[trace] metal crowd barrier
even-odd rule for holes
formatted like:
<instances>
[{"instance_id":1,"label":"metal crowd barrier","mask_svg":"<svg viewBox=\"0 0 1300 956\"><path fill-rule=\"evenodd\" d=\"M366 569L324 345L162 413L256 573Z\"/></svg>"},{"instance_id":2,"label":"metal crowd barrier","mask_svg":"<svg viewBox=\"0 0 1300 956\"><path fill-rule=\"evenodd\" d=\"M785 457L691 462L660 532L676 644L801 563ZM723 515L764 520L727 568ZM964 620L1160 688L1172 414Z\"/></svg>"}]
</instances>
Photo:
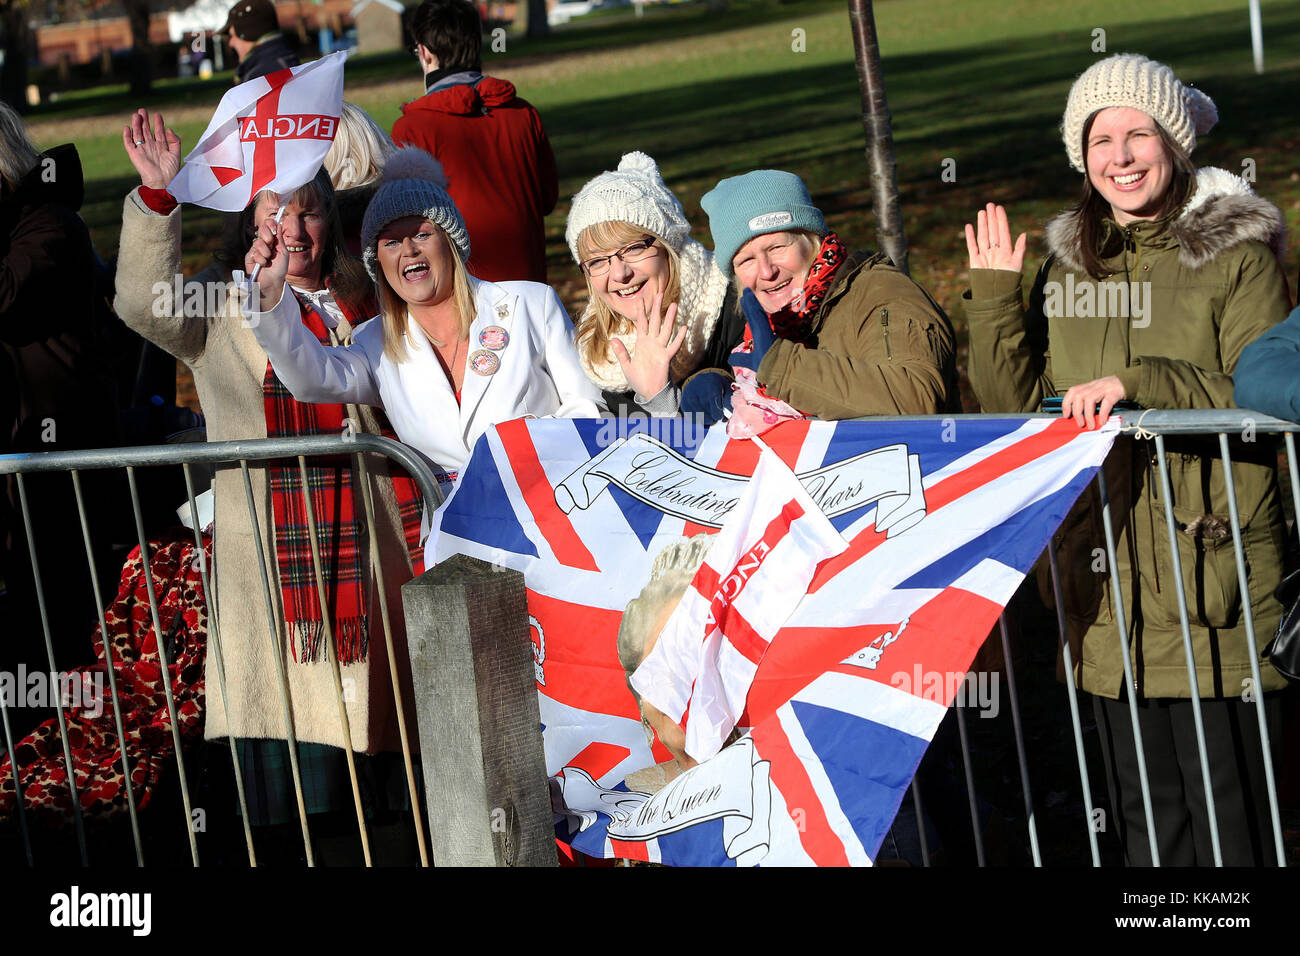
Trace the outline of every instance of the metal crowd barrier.
<instances>
[{"instance_id":1,"label":"metal crowd barrier","mask_svg":"<svg viewBox=\"0 0 1300 956\"><path fill-rule=\"evenodd\" d=\"M392 441L365 435L214 443L198 445L58 453L0 458L0 475L16 473L29 543L32 539L31 519L27 509L23 475L32 472L71 471L87 554L91 567L96 603L100 608L100 625L104 628L102 596L94 572L89 532L78 472L88 469L125 468L131 488L132 502L142 553L148 555L134 474L136 467L181 463L184 469L191 513L197 515L189 466L200 463L239 462L244 478L245 496L256 528L256 519L247 463L275 458L296 457L303 468L305 456L346 453L354 454L365 493L366 521L373 526L374 512L362 452L375 452L393 459L417 480L428 502L438 502L440 498L436 480L423 461L409 449ZM1248 597L1246 566L1242 556L1241 528L1231 470L1229 436L1242 434L1248 427L1255 435L1280 437L1285 446L1291 499L1296 514L1300 514L1300 478L1298 474L1295 435L1300 429L1299 425L1243 410L1152 411L1120 414L1124 432L1133 439L1153 442L1159 471L1175 575L1175 583L1182 609L1180 622L1190 683L1196 689L1197 683L1190 627L1185 608L1180 557L1175 536L1176 523L1173 516L1164 438L1173 435L1217 436L1221 458L1225 467L1236 568L1242 594ZM1023 801L1026 838L1030 857L1034 866L1044 865L1042 836L1040 832L1038 807L1033 794L1020 690L1017 684L1013 652L1005 614L999 623L1016 756ZM1100 867L1101 861L1084 729L1077 692L1072 679L1065 682L1084 816L1083 820L1092 864ZM1132 663L1129 659L1127 635L1127 614L1123 604L1123 591L1117 568L1115 548L1116 533L1105 488L1098 474L1098 482L1103 506L1102 513L1110 581L1116 609L1116 621L1126 686L1133 687ZM405 720L406 707L403 701L394 658L389 608L385 604L382 614L385 637L388 644L392 683L402 734L402 745L422 864L428 865L429 861ZM981 816L976 796L975 765L963 708L958 706L955 714L960 738L965 790L970 812L974 849L977 862L982 866L987 863ZM1263 696L1261 692L1255 694L1256 711L1262 744L1275 854L1279 865L1287 865L1277 791L1276 772L1273 766ZM277 655L277 675L286 722L291 767L308 864L313 864L308 816L304 808L301 776L297 761L287 683L282 659ZM1218 816L1214 805L1199 697L1193 695L1192 702L1201 770L1201 783L1205 790L1207 812L1210 822L1215 863L1223 865L1218 832ZM1129 693L1128 703L1139 767L1140 779L1152 860L1157 866L1160 862L1143 744L1135 697ZM1073 663L1065 626L1060 573L1053 549L1049 547L1048 552L1055 600L1058 635L1067 675L1073 674ZM1257 649L1270 635L1256 635L1253 610L1248 599L1243 601L1243 622L1251 648L1252 672L1255 688L1261 688ZM931 856L925 826L924 797L919 786L913 783L911 802L916 815L922 865L930 866ZM216 614L216 602L210 602L210 628L209 635L217 668L217 684L224 701L227 695L226 677L220 650L219 625ZM233 738L230 742L250 864L256 865L252 834L249 828L244 782L239 772L239 762ZM352 754L349 748L348 758L360 839L367 863L371 863L364 818ZM175 741L192 859L198 865L198 850L190 823L189 784L185 777L179 737ZM44 597L34 547L32 555L51 669L54 670L53 650L45 618ZM128 799L137 863L144 863L136 809L128 786ZM263 529L258 529L258 553L268 617L271 605L271 576L261 559L260 535ZM319 584L321 567L310 500L306 499L313 544L313 559ZM350 739L338 673L338 664L334 661L334 672L339 701L339 713L345 739ZM117 700L117 691L110 660L108 672L119 736L123 737ZM72 763L63 716L59 709L58 717L63 734L65 763L72 783ZM83 822L78 812L74 820L83 864L87 862ZM32 862L20 796L18 802L19 828L23 831L29 866ZM5 744L12 753L13 744L7 715L0 700L0 715L4 718ZM154 626L159 632L157 599L150 587L149 597ZM953 415L941 419L1007 418L1015 416ZM174 735L176 726L176 715L168 688L167 702ZM130 780L130 768L124 752L123 769L126 779ZM383 593L382 572L376 563L379 589ZM207 569L205 565L202 569L205 591L208 586ZM195 530L195 543L202 549L201 535ZM941 416L926 416L917 420L940 420ZM325 647L332 647L332 637L326 635ZM73 807L80 807L74 788ZM1075 863L1073 859L1046 862ZM1112 813L1122 813L1121 808L1112 808ZM272 640L279 644L277 636L272 634ZM160 655L166 654L160 643Z\"/></svg>"},{"instance_id":2,"label":"metal crowd barrier","mask_svg":"<svg viewBox=\"0 0 1300 956\"><path fill-rule=\"evenodd\" d=\"M239 463L254 536L267 618L273 628L269 636L273 646L292 777L308 866L314 865L310 826L305 805L279 623L272 611L272 571L266 567L262 536L271 530L259 526L248 463L296 457L302 475L317 590L323 596L321 553L305 472L307 456L352 455L359 478L367 526L374 528L374 504L364 454L381 454L401 466L417 483L432 507L442 500L436 478L426 462L406 446L379 436L347 433L336 435L0 456L0 475L15 475L50 671L57 672L41 568L38 559L24 476L37 472L67 472L71 475L104 647L116 731L122 746L122 769L136 863L143 867L145 858L117 687L101 589L96 569L80 474L86 470L125 469L159 657L170 724L192 864L200 864L191 797L168 669L169 665L149 563L150 559L136 478L137 467L182 465L196 548L204 554L191 466L200 464ZM421 863L430 864L406 718L409 706L402 693L381 563L373 562L406 775ZM86 834L63 707L55 706L81 864L89 865ZM221 646L217 601L208 600L208 636L216 669L216 686L224 705L230 698ZM234 735L228 741L250 864L257 865L246 792ZM343 741L351 737L329 615L325 615L324 646L331 663ZM353 751L345 747L360 842L367 866L372 862ZM16 761L10 760L16 794L16 818L28 866L35 864ZM14 754L14 740L7 709L0 695L5 751ZM206 595L212 594L206 560L198 566ZM211 674L206 691L212 693Z\"/></svg>"},{"instance_id":3,"label":"metal crowd barrier","mask_svg":"<svg viewBox=\"0 0 1300 956\"><path fill-rule=\"evenodd\" d=\"M1215 807L1190 628L1186 606L1165 445L1165 436L1215 436L1224 470L1238 584L1242 595L1242 619L1250 648L1255 710L1261 742L1276 865L1287 866L1286 849L1257 652L1273 635L1257 635L1242 549L1242 531L1231 467L1230 436L1273 436L1264 440L1280 439L1285 448L1293 515L1300 515L1300 476L1297 471L1296 438L1300 425L1244 409L1119 412L1124 434L1136 441L1152 441L1157 462L1180 613L1180 625L1189 681L1200 768L1199 786L1203 787L1215 866L1223 866L1218 814ZM1026 835L1033 866L1043 866L1041 843L1011 646L1005 613L999 622L1018 765L1024 802ZM1065 680L1090 859L1093 867L1102 866L1083 724L1074 680ZM1115 551L1116 531L1101 471L1096 480L1100 492L1107 561L1126 688L1135 686L1128 646L1128 627ZM1137 759L1151 863L1161 865L1136 696L1128 692L1127 699ZM962 706L955 706L977 863L986 865L971 753ZM1060 646L1066 675L1075 673L1066 631L1060 572L1053 547L1047 548ZM913 788L923 865L931 865L922 813L923 799L914 781ZM952 419L972 419L1007 416L956 415ZM1112 815L1122 814L1122 808L1111 807ZM1294 525L1287 533L1292 537L1298 532Z\"/></svg>"}]
</instances>

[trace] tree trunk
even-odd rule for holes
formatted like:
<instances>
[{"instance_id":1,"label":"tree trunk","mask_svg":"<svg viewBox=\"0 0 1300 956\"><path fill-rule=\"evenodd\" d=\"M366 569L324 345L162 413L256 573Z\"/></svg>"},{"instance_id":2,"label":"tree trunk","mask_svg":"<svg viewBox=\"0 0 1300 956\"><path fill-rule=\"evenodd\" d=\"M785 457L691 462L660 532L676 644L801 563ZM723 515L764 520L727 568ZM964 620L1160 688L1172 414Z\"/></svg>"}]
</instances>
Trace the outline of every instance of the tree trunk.
<instances>
[{"instance_id":1,"label":"tree trunk","mask_svg":"<svg viewBox=\"0 0 1300 956\"><path fill-rule=\"evenodd\" d=\"M10 0L0 5L0 30L4 31L0 46L3 50L3 66L0 70L0 98L21 113L28 109L26 97L29 30L27 26L26 3Z\"/></svg>"},{"instance_id":2,"label":"tree trunk","mask_svg":"<svg viewBox=\"0 0 1300 956\"><path fill-rule=\"evenodd\" d=\"M530 38L549 36L549 26L547 4L547 0L526 0L527 12L527 22L525 36ZM524 6L525 0L520 0L520 6Z\"/></svg>"},{"instance_id":3,"label":"tree trunk","mask_svg":"<svg viewBox=\"0 0 1300 956\"><path fill-rule=\"evenodd\" d=\"M707 12L712 13L723 13L727 12L729 5L729 0L708 0L707 7Z\"/></svg>"},{"instance_id":4,"label":"tree trunk","mask_svg":"<svg viewBox=\"0 0 1300 956\"><path fill-rule=\"evenodd\" d=\"M151 8L150 0L129 0L127 9L132 41L130 72L130 89L133 96L140 96L150 93L152 82L151 45L149 35L149 27Z\"/></svg>"},{"instance_id":5,"label":"tree trunk","mask_svg":"<svg viewBox=\"0 0 1300 956\"><path fill-rule=\"evenodd\" d=\"M896 164L891 131L891 118L887 103L871 0L849 0L849 10L855 48L855 59L862 99L862 115L866 136L866 157L869 164L873 196L873 207L878 229L878 244L900 270L908 274L908 253L897 183Z\"/></svg>"}]
</instances>

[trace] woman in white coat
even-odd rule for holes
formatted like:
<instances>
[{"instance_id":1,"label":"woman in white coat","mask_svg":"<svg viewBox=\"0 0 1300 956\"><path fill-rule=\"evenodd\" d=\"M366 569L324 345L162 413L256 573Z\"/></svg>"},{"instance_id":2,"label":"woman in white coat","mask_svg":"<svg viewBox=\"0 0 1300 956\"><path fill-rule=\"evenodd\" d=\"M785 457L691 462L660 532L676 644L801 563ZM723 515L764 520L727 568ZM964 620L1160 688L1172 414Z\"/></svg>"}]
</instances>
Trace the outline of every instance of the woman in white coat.
<instances>
[{"instance_id":1,"label":"woman in white coat","mask_svg":"<svg viewBox=\"0 0 1300 956\"><path fill-rule=\"evenodd\" d=\"M274 369L298 401L349 402L383 407L399 438L430 460L448 492L480 436L491 425L526 416L598 417L599 394L578 365L570 319L552 287L527 281L489 282L470 277L463 266L471 251L464 222L446 190L440 165L421 149L400 149L386 165L383 182L367 210L362 229L363 259L378 288L382 321L364 324L349 347L327 349L302 331L293 300L283 294L288 255L272 218L263 222L245 263L249 271L261 265L258 283L264 312L250 312L249 320Z\"/></svg>"}]
</instances>

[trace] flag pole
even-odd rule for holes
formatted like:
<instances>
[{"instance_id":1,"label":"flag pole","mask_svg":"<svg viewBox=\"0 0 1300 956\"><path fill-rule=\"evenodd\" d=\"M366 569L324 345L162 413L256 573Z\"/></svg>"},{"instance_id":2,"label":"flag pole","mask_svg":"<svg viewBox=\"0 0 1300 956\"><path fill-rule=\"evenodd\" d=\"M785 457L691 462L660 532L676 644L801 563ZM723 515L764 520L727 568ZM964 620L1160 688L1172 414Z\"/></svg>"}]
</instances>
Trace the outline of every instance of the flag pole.
<instances>
[{"instance_id":1,"label":"flag pole","mask_svg":"<svg viewBox=\"0 0 1300 956\"><path fill-rule=\"evenodd\" d=\"M281 202L277 213L274 220L277 227L277 239L278 237L278 227L281 222L286 209L286 204ZM259 262L255 266L249 278L250 284L256 281L262 267Z\"/></svg>"}]
</instances>

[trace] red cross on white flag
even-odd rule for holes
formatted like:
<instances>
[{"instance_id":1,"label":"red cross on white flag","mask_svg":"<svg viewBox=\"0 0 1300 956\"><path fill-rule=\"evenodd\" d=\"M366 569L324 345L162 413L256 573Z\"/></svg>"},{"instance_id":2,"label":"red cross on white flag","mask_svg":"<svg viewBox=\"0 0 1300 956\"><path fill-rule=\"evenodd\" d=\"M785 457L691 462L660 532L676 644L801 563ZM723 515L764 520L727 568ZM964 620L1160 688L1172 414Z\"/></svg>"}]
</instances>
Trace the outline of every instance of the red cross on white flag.
<instances>
[{"instance_id":1,"label":"red cross on white flag","mask_svg":"<svg viewBox=\"0 0 1300 956\"><path fill-rule=\"evenodd\" d=\"M202 137L167 189L177 200L223 211L241 211L263 190L270 189L284 196L310 181L324 160L336 133L341 111L345 52L338 52L304 65L278 71L243 82L226 93Z\"/></svg>"}]
</instances>

